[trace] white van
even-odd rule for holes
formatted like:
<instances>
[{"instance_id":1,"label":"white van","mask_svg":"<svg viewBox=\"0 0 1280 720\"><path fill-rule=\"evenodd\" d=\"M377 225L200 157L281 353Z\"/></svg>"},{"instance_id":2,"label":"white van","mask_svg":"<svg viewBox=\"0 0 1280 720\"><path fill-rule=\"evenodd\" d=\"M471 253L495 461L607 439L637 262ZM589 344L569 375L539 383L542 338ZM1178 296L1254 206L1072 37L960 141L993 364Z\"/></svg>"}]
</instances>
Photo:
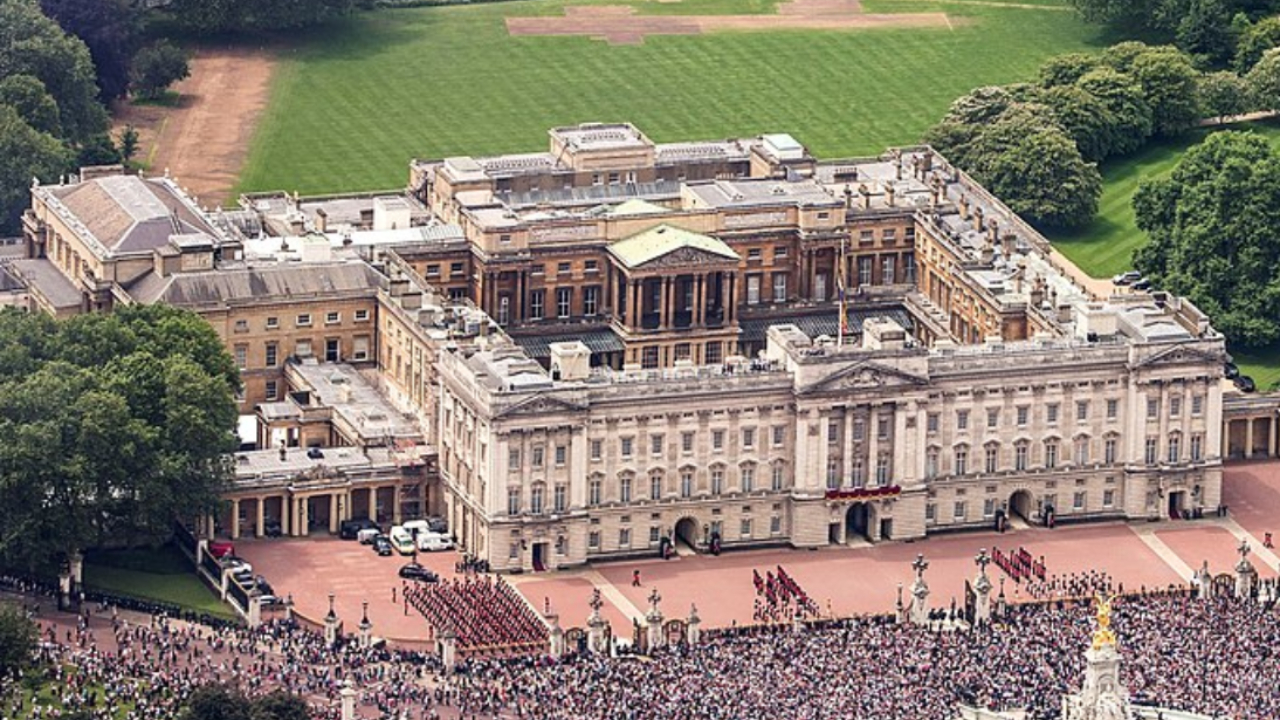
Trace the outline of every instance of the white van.
<instances>
[{"instance_id":1,"label":"white van","mask_svg":"<svg viewBox=\"0 0 1280 720\"><path fill-rule=\"evenodd\" d=\"M404 522L401 527L410 532L412 535L417 536L430 531L429 525L426 520L409 520L411 521Z\"/></svg>"},{"instance_id":2,"label":"white van","mask_svg":"<svg viewBox=\"0 0 1280 720\"><path fill-rule=\"evenodd\" d=\"M448 550L453 548L453 543L449 536L436 533L424 532L417 535L417 546L420 551L429 552Z\"/></svg>"},{"instance_id":3,"label":"white van","mask_svg":"<svg viewBox=\"0 0 1280 720\"><path fill-rule=\"evenodd\" d=\"M413 534L402 526L395 526L391 528L389 537L392 547L402 555L411 555L415 549Z\"/></svg>"},{"instance_id":4,"label":"white van","mask_svg":"<svg viewBox=\"0 0 1280 720\"><path fill-rule=\"evenodd\" d=\"M375 537L381 533L377 528L367 528L358 531L357 538L359 544L366 545L372 544Z\"/></svg>"}]
</instances>

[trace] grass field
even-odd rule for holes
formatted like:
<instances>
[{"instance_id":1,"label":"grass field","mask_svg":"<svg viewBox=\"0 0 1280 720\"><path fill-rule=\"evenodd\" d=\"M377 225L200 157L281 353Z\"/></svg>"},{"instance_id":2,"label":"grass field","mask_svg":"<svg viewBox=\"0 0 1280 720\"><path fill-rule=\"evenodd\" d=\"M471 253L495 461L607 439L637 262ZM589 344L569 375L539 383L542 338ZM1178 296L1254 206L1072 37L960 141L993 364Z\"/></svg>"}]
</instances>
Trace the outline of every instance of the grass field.
<instances>
[{"instance_id":1,"label":"grass field","mask_svg":"<svg viewBox=\"0 0 1280 720\"><path fill-rule=\"evenodd\" d=\"M150 600L163 601L226 619L236 619L236 615L200 581L185 558L173 547L165 546L154 550L127 550L104 553L87 558L84 571L85 584L92 589Z\"/></svg>"},{"instance_id":2,"label":"grass field","mask_svg":"<svg viewBox=\"0 0 1280 720\"><path fill-rule=\"evenodd\" d=\"M1151 144L1136 154L1103 165L1104 188L1097 217L1093 222L1075 231L1048 234L1051 240L1060 251L1093 277L1108 277L1132 268L1132 253L1146 242L1146 236L1136 225L1131 201L1140 183L1144 179L1166 175L1171 172L1184 152L1217 128L1195 131L1169 142ZM1280 122L1268 121L1230 126L1234 130L1249 130L1265 135L1275 145L1280 146Z\"/></svg>"},{"instance_id":3,"label":"grass field","mask_svg":"<svg viewBox=\"0 0 1280 720\"><path fill-rule=\"evenodd\" d=\"M699 36L650 36L643 44L614 46L582 37L509 37L504 24L505 16L561 14L566 4L635 4L638 13L742 13L771 11L777 0L685 0L671 4L634 0L533 0L514 2L373 12L301 37L285 50L274 79L272 99L257 130L238 190L282 189L313 193L403 186L409 158L544 150L548 127L592 120L631 120L657 141L755 135L772 131L791 132L820 157L877 154L889 146L915 142L956 97L977 86L1029 79L1045 57L1100 47L1108 40L1064 9L1064 0L1039 0L1044 9L934 0L864 0L867 12L945 11L955 21L952 28L821 31L722 32Z\"/></svg>"}]
</instances>

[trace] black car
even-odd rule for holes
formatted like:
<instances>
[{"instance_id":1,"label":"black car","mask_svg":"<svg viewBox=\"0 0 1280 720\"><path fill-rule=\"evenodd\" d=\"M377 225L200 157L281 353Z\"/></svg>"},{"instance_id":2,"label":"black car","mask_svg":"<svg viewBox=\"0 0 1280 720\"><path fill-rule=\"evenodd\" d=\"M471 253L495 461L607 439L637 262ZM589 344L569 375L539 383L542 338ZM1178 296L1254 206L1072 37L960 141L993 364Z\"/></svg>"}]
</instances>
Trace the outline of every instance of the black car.
<instances>
[{"instance_id":1,"label":"black car","mask_svg":"<svg viewBox=\"0 0 1280 720\"><path fill-rule=\"evenodd\" d=\"M380 535L375 537L372 543L372 547L378 556L389 556L393 554L393 548L388 538L384 535Z\"/></svg>"},{"instance_id":2,"label":"black car","mask_svg":"<svg viewBox=\"0 0 1280 720\"><path fill-rule=\"evenodd\" d=\"M1233 362L1229 361L1224 364L1224 376L1228 379L1234 380L1240 376L1240 373L1238 368Z\"/></svg>"},{"instance_id":3,"label":"black car","mask_svg":"<svg viewBox=\"0 0 1280 720\"><path fill-rule=\"evenodd\" d=\"M264 523L264 534L268 537L276 538L282 536L282 525L280 521L275 519L267 519Z\"/></svg>"},{"instance_id":4,"label":"black car","mask_svg":"<svg viewBox=\"0 0 1280 720\"><path fill-rule=\"evenodd\" d=\"M340 538L346 540L353 540L357 539L359 532L365 529L378 529L378 525L370 519L367 518L344 520L340 525Z\"/></svg>"},{"instance_id":5,"label":"black car","mask_svg":"<svg viewBox=\"0 0 1280 720\"><path fill-rule=\"evenodd\" d=\"M410 563L401 567L399 571L399 576L404 579L430 583L434 583L439 581L438 576L432 571L417 563Z\"/></svg>"},{"instance_id":6,"label":"black car","mask_svg":"<svg viewBox=\"0 0 1280 720\"><path fill-rule=\"evenodd\" d=\"M1132 283L1131 288L1136 291L1149 291L1152 286L1150 280L1144 278Z\"/></svg>"},{"instance_id":7,"label":"black car","mask_svg":"<svg viewBox=\"0 0 1280 720\"><path fill-rule=\"evenodd\" d=\"M1254 381L1250 376L1245 375L1241 375L1235 379L1234 382L1237 388L1246 393L1251 393L1256 391L1256 385Z\"/></svg>"}]
</instances>

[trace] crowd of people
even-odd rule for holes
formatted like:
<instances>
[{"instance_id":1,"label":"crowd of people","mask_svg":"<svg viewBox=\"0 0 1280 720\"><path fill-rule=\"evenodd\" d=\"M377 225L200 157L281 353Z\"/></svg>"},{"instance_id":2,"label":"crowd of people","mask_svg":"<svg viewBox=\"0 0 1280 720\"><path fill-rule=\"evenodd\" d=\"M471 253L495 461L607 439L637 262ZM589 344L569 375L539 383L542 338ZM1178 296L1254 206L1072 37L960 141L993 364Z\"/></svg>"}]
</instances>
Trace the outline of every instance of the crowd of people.
<instances>
[{"instance_id":1,"label":"crowd of people","mask_svg":"<svg viewBox=\"0 0 1280 720\"><path fill-rule=\"evenodd\" d=\"M992 558L993 563L1017 584L1031 580L1038 580L1042 581L1046 579L1046 566L1043 556L1036 560L1026 548L1021 547L1009 552L1002 551L999 547L993 549Z\"/></svg>"},{"instance_id":2,"label":"crowd of people","mask_svg":"<svg viewBox=\"0 0 1280 720\"><path fill-rule=\"evenodd\" d=\"M436 583L414 583L405 587L405 600L422 614L437 635L450 628L456 635L458 647L462 649L478 648L501 649L526 653L546 648L549 643L549 632L547 626L511 585L500 576L496 580L489 576L452 579Z\"/></svg>"},{"instance_id":3,"label":"crowd of people","mask_svg":"<svg viewBox=\"0 0 1280 720\"><path fill-rule=\"evenodd\" d=\"M1025 584L1025 591L1028 596L1035 599L1080 598L1092 597L1096 593L1101 592L1105 594L1124 593L1123 584L1117 584L1107 571L1091 570L1085 572L1062 575L1052 574L1043 579L1032 579Z\"/></svg>"},{"instance_id":4,"label":"crowd of people","mask_svg":"<svg viewBox=\"0 0 1280 720\"><path fill-rule=\"evenodd\" d=\"M794 578L789 575L780 564L776 568L777 574L767 569L763 578L757 570L753 569L753 582L756 594L753 604L753 619L757 622L779 622L797 617L817 617L819 610L818 605L805 591Z\"/></svg>"}]
</instances>

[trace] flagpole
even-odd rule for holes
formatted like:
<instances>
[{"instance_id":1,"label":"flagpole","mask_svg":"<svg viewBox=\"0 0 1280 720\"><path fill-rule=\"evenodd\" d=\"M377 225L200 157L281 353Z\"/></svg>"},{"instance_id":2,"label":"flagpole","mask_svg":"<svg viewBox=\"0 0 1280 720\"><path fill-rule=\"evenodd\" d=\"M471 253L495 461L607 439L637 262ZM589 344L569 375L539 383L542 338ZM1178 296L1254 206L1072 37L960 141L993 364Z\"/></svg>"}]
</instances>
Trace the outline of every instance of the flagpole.
<instances>
[{"instance_id":1,"label":"flagpole","mask_svg":"<svg viewBox=\"0 0 1280 720\"><path fill-rule=\"evenodd\" d=\"M840 240L839 263L837 278L838 283L839 303L838 334L838 341L837 346L838 350L843 350L846 319L846 285L845 280L846 262L845 239L842 235Z\"/></svg>"}]
</instances>

